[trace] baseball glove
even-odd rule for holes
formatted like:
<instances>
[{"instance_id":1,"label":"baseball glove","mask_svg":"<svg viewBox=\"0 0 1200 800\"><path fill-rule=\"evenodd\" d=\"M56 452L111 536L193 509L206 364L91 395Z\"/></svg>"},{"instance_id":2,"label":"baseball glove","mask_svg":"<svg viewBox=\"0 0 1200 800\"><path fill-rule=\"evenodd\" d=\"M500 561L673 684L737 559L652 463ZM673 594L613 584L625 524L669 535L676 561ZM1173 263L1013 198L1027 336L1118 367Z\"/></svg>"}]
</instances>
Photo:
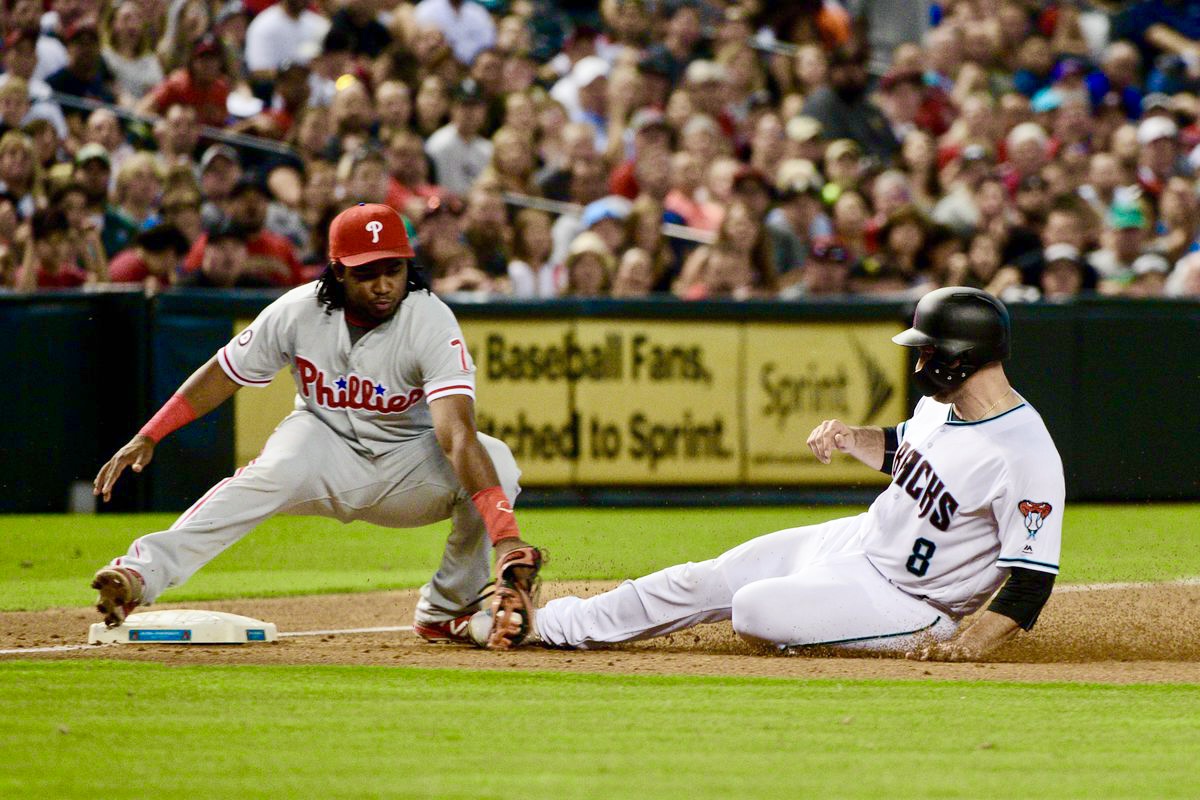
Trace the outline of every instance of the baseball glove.
<instances>
[{"instance_id":1,"label":"baseball glove","mask_svg":"<svg viewBox=\"0 0 1200 800\"><path fill-rule=\"evenodd\" d=\"M486 644L487 649L503 650L519 645L530 632L537 584L537 576L544 559L542 552L535 547L527 545L513 549L496 561L496 580L491 594L490 609L492 625Z\"/></svg>"}]
</instances>

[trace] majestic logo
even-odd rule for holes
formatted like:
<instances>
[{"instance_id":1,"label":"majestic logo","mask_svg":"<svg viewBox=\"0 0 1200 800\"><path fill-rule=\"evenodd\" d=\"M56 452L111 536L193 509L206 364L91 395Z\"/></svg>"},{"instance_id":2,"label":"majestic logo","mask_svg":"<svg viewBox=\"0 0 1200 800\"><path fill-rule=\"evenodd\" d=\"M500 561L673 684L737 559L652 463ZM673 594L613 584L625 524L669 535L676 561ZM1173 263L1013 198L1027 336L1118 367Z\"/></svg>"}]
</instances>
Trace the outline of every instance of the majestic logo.
<instances>
[{"instance_id":1,"label":"majestic logo","mask_svg":"<svg viewBox=\"0 0 1200 800\"><path fill-rule=\"evenodd\" d=\"M1028 533L1028 539L1035 539L1038 532L1042 526L1044 521L1051 513L1053 507L1048 503L1023 500L1017 505L1020 512L1024 517L1024 524Z\"/></svg>"},{"instance_id":2,"label":"majestic logo","mask_svg":"<svg viewBox=\"0 0 1200 800\"><path fill-rule=\"evenodd\" d=\"M372 220L365 224L365 229L372 234L372 243L379 243L379 234L383 229L383 223L377 220Z\"/></svg>"},{"instance_id":3,"label":"majestic logo","mask_svg":"<svg viewBox=\"0 0 1200 800\"><path fill-rule=\"evenodd\" d=\"M388 414L406 412L425 396L422 389L416 387L405 393L394 394L389 397L387 388L372 379L352 373L346 376L338 376L336 380L329 382L325 372L303 357L297 356L296 363L301 385L301 395L326 409L358 409Z\"/></svg>"}]
</instances>

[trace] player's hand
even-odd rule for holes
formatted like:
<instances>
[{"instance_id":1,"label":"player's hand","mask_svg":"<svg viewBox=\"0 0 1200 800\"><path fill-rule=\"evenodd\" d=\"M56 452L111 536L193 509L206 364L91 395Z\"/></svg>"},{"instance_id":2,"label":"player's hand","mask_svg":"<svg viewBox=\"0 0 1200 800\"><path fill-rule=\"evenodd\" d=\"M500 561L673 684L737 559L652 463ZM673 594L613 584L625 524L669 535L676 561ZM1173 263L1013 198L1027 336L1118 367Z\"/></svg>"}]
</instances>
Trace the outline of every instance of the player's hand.
<instances>
[{"instance_id":1,"label":"player's hand","mask_svg":"<svg viewBox=\"0 0 1200 800\"><path fill-rule=\"evenodd\" d=\"M509 537L502 539L494 545L494 558L497 563L509 552L516 549L531 546L518 537ZM517 577L524 579L530 578L537 571L519 567L513 567Z\"/></svg>"},{"instance_id":2,"label":"player's hand","mask_svg":"<svg viewBox=\"0 0 1200 800\"><path fill-rule=\"evenodd\" d=\"M152 460L155 442L147 436L138 434L119 450L100 470L93 484L93 496L102 496L104 502L109 501L114 484L126 467L131 467L133 471L139 473Z\"/></svg>"},{"instance_id":3,"label":"player's hand","mask_svg":"<svg viewBox=\"0 0 1200 800\"><path fill-rule=\"evenodd\" d=\"M819 461L824 464L829 464L834 450L853 454L856 443L855 431L840 420L834 420L826 420L816 427L807 439L807 445Z\"/></svg>"}]
</instances>

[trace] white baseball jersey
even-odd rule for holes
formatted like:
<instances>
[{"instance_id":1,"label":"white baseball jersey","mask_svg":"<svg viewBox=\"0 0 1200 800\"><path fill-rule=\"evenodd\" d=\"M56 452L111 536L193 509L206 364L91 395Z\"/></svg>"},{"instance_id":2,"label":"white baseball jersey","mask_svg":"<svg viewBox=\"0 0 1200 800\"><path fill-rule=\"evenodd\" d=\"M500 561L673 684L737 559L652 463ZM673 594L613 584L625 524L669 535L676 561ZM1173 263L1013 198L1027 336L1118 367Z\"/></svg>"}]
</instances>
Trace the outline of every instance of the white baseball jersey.
<instances>
[{"instance_id":1,"label":"white baseball jersey","mask_svg":"<svg viewBox=\"0 0 1200 800\"><path fill-rule=\"evenodd\" d=\"M955 615L966 615L981 606L1005 579L1011 566L1058 573L1065 488L1061 459L1040 416L1027 402L992 418L971 422L954 419L951 406L924 397L909 420L898 427L899 442L891 485L870 505L863 530L863 546L868 558L883 575L901 589Z\"/></svg>"},{"instance_id":2,"label":"white baseball jersey","mask_svg":"<svg viewBox=\"0 0 1200 800\"><path fill-rule=\"evenodd\" d=\"M269 305L252 323L218 352L218 364L233 381L246 386L267 386L279 370L289 363L297 389L296 408L309 410L364 456L380 456L400 444L433 430L428 400L459 394L474 398L474 367L459 326L449 307L427 291L411 291L391 318L352 343L343 309L326 314L326 307L317 300L317 282L295 288Z\"/></svg>"}]
</instances>

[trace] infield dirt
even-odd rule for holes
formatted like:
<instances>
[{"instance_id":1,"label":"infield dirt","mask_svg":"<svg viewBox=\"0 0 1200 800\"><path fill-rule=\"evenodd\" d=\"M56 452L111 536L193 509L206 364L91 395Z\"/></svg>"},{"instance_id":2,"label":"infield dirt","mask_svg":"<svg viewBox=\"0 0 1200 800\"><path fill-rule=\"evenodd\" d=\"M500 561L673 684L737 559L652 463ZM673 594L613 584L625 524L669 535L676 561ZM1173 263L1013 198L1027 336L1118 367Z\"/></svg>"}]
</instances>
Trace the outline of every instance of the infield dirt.
<instances>
[{"instance_id":1,"label":"infield dirt","mask_svg":"<svg viewBox=\"0 0 1200 800\"><path fill-rule=\"evenodd\" d=\"M1066 587L1053 596L1033 633L1022 633L983 663L951 664L914 662L902 659L809 653L785 657L757 651L736 637L727 623L700 627L656 640L589 651L562 651L528 647L509 652L487 652L464 646L427 644L408 631L290 637L271 644L209 646L197 645L116 645L65 651L0 655L0 659L124 659L172 664L397 665L437 668L504 669L644 674L860 679L969 680L1104 683L1200 683L1200 584L1158 584L1120 587ZM155 608L209 608L242 614L277 623L280 633L410 625L417 592L405 591L285 598L157 604ZM88 625L100 619L92 608L0 613L0 651L86 643ZM572 593L588 596L611 587L612 582L546 584L542 599Z\"/></svg>"}]
</instances>

